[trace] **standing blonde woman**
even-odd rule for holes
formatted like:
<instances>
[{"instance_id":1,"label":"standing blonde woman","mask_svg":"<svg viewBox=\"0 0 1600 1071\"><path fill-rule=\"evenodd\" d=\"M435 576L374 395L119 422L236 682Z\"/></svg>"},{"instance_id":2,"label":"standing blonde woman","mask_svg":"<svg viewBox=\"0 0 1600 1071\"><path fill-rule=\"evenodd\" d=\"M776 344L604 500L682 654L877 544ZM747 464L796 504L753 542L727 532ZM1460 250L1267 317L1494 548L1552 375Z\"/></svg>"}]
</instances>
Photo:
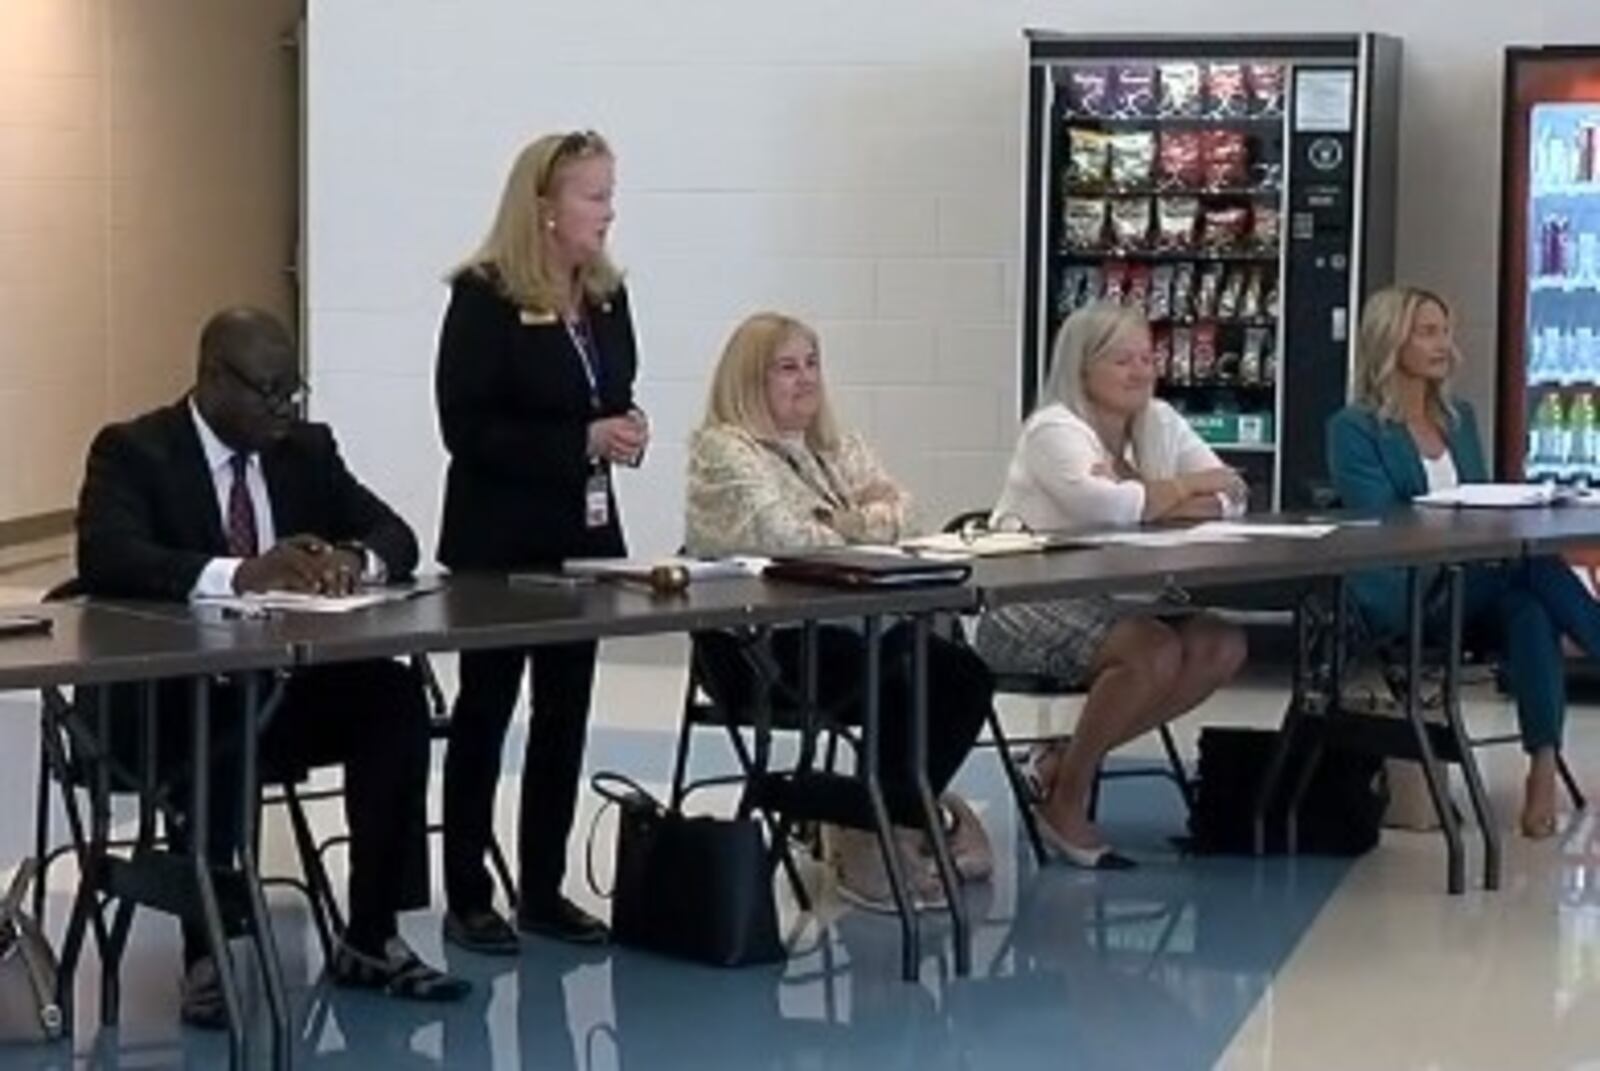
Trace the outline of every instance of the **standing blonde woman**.
<instances>
[{"instance_id":1,"label":"standing blonde woman","mask_svg":"<svg viewBox=\"0 0 1600 1071\"><path fill-rule=\"evenodd\" d=\"M1016 519L1036 530L1132 524L1150 520L1215 517L1242 511L1247 489L1173 408L1153 396L1155 373L1149 329L1141 313L1114 303L1097 303L1070 315L1058 335L1043 401L1021 432L995 512L996 520ZM997 672L1047 674L1088 688L1070 743L1035 758L1043 799L1038 808L1041 836L1057 856L1076 866L1117 870L1134 864L1107 846L1088 814L1096 773L1110 750L1191 710L1233 677L1246 658L1243 632L1206 613L1175 616L1175 607L1121 601L1107 596L1002 608L981 618L975 639L978 649Z\"/></svg>"},{"instance_id":2,"label":"standing blonde woman","mask_svg":"<svg viewBox=\"0 0 1600 1071\"><path fill-rule=\"evenodd\" d=\"M612 485L612 466L637 464L648 441L648 425L634 402L636 348L627 292L605 249L614 216L615 159L601 136L587 131L544 136L522 150L511 170L496 218L483 246L456 270L440 338L436 377L438 415L449 459L438 559L454 571L551 569L568 557L622 555L626 549ZM605 941L607 928L562 896L561 887L584 750L596 657L594 642L463 653L444 774L446 937L458 946L492 954L516 954L517 934L495 910L485 861L504 739L526 668L532 666L532 707L523 766L518 845L518 929L580 944Z\"/></svg>"},{"instance_id":3,"label":"standing blonde woman","mask_svg":"<svg viewBox=\"0 0 1600 1071\"><path fill-rule=\"evenodd\" d=\"M1488 479L1474 413L1468 402L1450 397L1450 381L1462 358L1454 343L1451 310L1442 297L1425 290L1401 285L1372 295L1362 312L1358 345L1356 401L1330 419L1327 452L1333 481L1345 505L1360 509L1381 509L1403 504L1425 492ZM1523 746L1530 758L1520 825L1530 839L1552 836L1557 824L1557 774L1565 711L1565 671L1560 639L1567 635L1593 657L1600 657L1600 606L1558 557L1470 567L1465 578L1464 629L1472 638L1499 650L1516 704ZM1367 624L1381 634L1401 635L1406 627L1406 575L1402 569L1372 571L1353 578L1349 587ZM1426 609L1430 632L1447 628L1443 592L1430 587Z\"/></svg>"},{"instance_id":4,"label":"standing blonde woman","mask_svg":"<svg viewBox=\"0 0 1600 1071\"><path fill-rule=\"evenodd\" d=\"M909 494L894 481L859 435L839 430L826 397L818 336L810 327L784 314L762 313L748 318L732 333L715 372L705 420L691 441L685 540L692 554L769 554L860 543L888 543L916 533ZM986 839L973 811L946 789L992 709L993 679L973 653L938 636L929 639L928 779L953 825L951 845L957 870L966 881L987 878L991 863ZM942 890L920 824L915 775L904 747L911 693L909 672L910 629L903 625L884 634L881 775L895 830L895 842L916 903L927 909L942 904ZM847 721L858 721L865 648L861 635L845 627L824 626L818 635L822 706ZM886 871L874 836L855 829L829 828L841 895L871 910L894 910ZM788 681L799 682L799 636L792 630L774 636L773 649Z\"/></svg>"}]
</instances>

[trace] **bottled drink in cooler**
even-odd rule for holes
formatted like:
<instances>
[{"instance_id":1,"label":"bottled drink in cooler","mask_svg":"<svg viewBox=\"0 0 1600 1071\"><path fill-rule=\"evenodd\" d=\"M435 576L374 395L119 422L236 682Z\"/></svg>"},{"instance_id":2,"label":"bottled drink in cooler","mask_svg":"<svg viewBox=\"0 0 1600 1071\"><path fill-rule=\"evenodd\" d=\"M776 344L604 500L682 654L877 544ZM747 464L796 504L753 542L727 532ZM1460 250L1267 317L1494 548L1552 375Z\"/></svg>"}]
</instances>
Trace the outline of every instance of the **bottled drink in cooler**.
<instances>
[{"instance_id":1,"label":"bottled drink in cooler","mask_svg":"<svg viewBox=\"0 0 1600 1071\"><path fill-rule=\"evenodd\" d=\"M1540 467L1564 465L1567 452L1565 442L1565 420L1559 395L1556 391L1549 391L1544 396L1535 412L1530 431L1529 462Z\"/></svg>"},{"instance_id":2,"label":"bottled drink in cooler","mask_svg":"<svg viewBox=\"0 0 1600 1071\"><path fill-rule=\"evenodd\" d=\"M1595 406L1591 393L1587 390L1579 393L1572 401L1567 420L1569 445L1567 461L1573 467L1586 470L1594 465L1600 455L1597 451Z\"/></svg>"}]
</instances>

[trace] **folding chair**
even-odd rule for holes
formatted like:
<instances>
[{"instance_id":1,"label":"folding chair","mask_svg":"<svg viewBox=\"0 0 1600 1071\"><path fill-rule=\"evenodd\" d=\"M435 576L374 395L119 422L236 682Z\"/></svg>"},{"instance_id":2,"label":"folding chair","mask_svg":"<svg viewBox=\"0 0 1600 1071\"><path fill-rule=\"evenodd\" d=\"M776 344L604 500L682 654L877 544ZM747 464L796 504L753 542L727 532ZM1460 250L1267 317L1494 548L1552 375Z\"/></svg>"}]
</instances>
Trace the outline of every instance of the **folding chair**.
<instances>
[{"instance_id":1,"label":"folding chair","mask_svg":"<svg viewBox=\"0 0 1600 1071\"><path fill-rule=\"evenodd\" d=\"M1193 792L1191 782L1169 725L1163 724L1156 729L1166 757L1165 766L1147 765L1096 771L1090 810L1091 819L1097 815L1101 787L1104 781L1137 777L1160 777L1171 781L1180 793L1187 811L1193 808ZM1086 695L1086 687L1049 674L1009 673L996 671L995 678L997 695L1033 698L1045 704L1056 700ZM1070 742L1070 732L1006 738L995 718L989 740L984 743L996 750L1007 775L1015 787L1026 784L1018 768L1018 757L1010 751L1012 744L1030 746ZM1025 789L1018 794L1021 817L1040 863L1046 858L1030 803L1036 794ZM943 527L946 533L958 534L984 529L991 511L975 510L957 514Z\"/></svg>"}]
</instances>

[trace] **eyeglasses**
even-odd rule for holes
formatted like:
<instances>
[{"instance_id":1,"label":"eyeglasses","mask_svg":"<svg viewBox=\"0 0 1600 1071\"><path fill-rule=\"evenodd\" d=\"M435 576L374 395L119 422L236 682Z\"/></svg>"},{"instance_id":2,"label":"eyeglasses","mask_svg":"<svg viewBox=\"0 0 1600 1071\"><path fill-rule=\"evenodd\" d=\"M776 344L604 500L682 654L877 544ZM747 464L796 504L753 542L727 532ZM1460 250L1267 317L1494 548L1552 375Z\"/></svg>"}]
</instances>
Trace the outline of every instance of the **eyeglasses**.
<instances>
[{"instance_id":1,"label":"eyeglasses","mask_svg":"<svg viewBox=\"0 0 1600 1071\"><path fill-rule=\"evenodd\" d=\"M549 159L544 172L538 184L538 192L542 195L547 193L557 167L566 160L607 151L606 141L594 130L582 130L569 133L562 137Z\"/></svg>"},{"instance_id":2,"label":"eyeglasses","mask_svg":"<svg viewBox=\"0 0 1600 1071\"><path fill-rule=\"evenodd\" d=\"M1011 513L1003 513L990 517L977 517L963 523L957 533L963 543L971 545L987 534L1026 534L1031 530L1020 517Z\"/></svg>"},{"instance_id":3,"label":"eyeglasses","mask_svg":"<svg viewBox=\"0 0 1600 1071\"><path fill-rule=\"evenodd\" d=\"M263 385L245 374L226 359L218 362L237 382L249 389L268 410L275 415L286 415L300 411L310 396L310 387L297 376L287 388L276 385Z\"/></svg>"}]
</instances>

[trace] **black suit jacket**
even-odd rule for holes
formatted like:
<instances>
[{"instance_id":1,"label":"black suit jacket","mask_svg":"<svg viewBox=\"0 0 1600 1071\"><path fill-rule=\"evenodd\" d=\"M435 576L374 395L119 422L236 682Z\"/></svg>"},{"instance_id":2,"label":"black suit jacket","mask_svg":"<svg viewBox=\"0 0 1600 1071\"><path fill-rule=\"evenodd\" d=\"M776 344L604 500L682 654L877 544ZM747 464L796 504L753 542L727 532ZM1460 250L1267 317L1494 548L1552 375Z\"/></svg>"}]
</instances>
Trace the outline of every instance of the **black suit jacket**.
<instances>
[{"instance_id":1,"label":"black suit jacket","mask_svg":"<svg viewBox=\"0 0 1600 1071\"><path fill-rule=\"evenodd\" d=\"M91 445L77 516L79 577L90 595L186 600L208 560L229 554L214 484L186 399L135 419L103 428ZM410 576L419 560L416 538L407 524L348 471L327 426L303 422L261 456L276 535L311 534L332 542L358 540L383 559L392 580Z\"/></svg>"},{"instance_id":2,"label":"black suit jacket","mask_svg":"<svg viewBox=\"0 0 1600 1071\"><path fill-rule=\"evenodd\" d=\"M601 364L599 410L594 410L580 357L558 316L527 317L486 277L467 272L456 279L441 331L436 376L438 415L449 460L438 559L452 569L501 569L554 563L569 557L619 555L626 552L613 494L608 526L592 529L585 524L585 487L591 468L587 455L587 425L596 418L624 414L633 406L637 353L627 294L621 287L608 301L586 305Z\"/></svg>"}]
</instances>

